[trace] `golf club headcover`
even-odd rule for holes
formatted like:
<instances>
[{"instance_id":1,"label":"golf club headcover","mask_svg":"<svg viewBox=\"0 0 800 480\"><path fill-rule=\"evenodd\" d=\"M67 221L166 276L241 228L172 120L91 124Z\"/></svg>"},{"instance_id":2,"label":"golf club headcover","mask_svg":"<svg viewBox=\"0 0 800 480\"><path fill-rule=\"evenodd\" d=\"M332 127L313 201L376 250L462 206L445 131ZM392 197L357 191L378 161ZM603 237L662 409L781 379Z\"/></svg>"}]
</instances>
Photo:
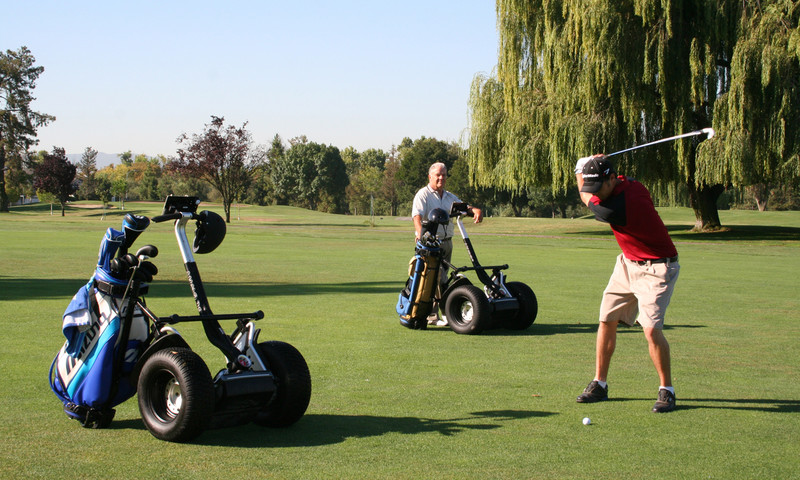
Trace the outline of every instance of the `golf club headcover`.
<instances>
[{"instance_id":1,"label":"golf club headcover","mask_svg":"<svg viewBox=\"0 0 800 480\"><path fill-rule=\"evenodd\" d=\"M150 220L148 217L131 214L130 213L125 215L123 222L124 241L121 247L122 251L126 254L128 249L145 229L149 226Z\"/></svg>"}]
</instances>

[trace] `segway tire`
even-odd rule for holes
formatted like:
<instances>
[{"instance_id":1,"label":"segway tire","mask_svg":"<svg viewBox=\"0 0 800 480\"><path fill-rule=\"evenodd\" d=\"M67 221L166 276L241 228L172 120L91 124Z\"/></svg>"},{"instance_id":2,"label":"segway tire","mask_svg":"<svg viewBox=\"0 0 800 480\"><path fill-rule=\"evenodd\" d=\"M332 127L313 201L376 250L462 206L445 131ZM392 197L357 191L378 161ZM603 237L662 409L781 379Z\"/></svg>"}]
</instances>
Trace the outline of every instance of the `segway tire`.
<instances>
[{"instance_id":1,"label":"segway tire","mask_svg":"<svg viewBox=\"0 0 800 480\"><path fill-rule=\"evenodd\" d=\"M482 290L472 285L463 285L452 290L447 298L445 306L445 314L448 324L453 331L459 334L475 335L490 327L492 322L491 309L489 302Z\"/></svg>"},{"instance_id":2,"label":"segway tire","mask_svg":"<svg viewBox=\"0 0 800 480\"><path fill-rule=\"evenodd\" d=\"M297 422L304 414L310 402L311 390L311 377L306 361L300 352L290 344L279 341L269 341L257 344L259 354L268 363L268 367L275 377L277 388L270 403L258 414L254 422L259 425L266 427L287 427Z\"/></svg>"},{"instance_id":3,"label":"segway tire","mask_svg":"<svg viewBox=\"0 0 800 480\"><path fill-rule=\"evenodd\" d=\"M158 351L148 358L141 370L137 386L139 407L143 422L152 435L159 439L172 442L186 442L199 436L209 425L214 413L215 394L210 372L200 356L188 348L170 348Z\"/></svg>"},{"instance_id":4,"label":"segway tire","mask_svg":"<svg viewBox=\"0 0 800 480\"><path fill-rule=\"evenodd\" d=\"M517 298L519 304L519 308L514 316L503 320L502 327L513 330L523 330L529 328L534 322L538 313L538 301L532 289L527 285L521 282L509 282L505 285L513 297Z\"/></svg>"}]
</instances>

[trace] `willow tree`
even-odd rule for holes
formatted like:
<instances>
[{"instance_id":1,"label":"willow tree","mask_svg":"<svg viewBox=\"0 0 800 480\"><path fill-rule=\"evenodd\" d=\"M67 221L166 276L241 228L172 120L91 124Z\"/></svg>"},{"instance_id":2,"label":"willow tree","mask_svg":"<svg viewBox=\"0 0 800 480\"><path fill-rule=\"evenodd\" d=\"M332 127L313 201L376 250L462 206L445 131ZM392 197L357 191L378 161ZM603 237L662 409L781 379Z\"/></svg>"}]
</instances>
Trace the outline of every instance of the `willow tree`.
<instances>
[{"instance_id":1,"label":"willow tree","mask_svg":"<svg viewBox=\"0 0 800 480\"><path fill-rule=\"evenodd\" d=\"M791 185L797 188L800 177L800 73L800 2L789 0L762 2L755 8L741 15L740 33L733 51L729 92L718 99L714 124L723 134L720 142L716 142L698 156L697 175L710 183L730 183L751 186L759 209L765 209L770 190L779 185Z\"/></svg>"},{"instance_id":2,"label":"willow tree","mask_svg":"<svg viewBox=\"0 0 800 480\"><path fill-rule=\"evenodd\" d=\"M749 54L736 48L740 38L760 39L752 30L756 18L764 18L764 9L773 7L787 28L782 38L787 45L797 28L796 8L791 1L762 1L755 4L734 0L497 0L499 55L496 75L475 78L470 96L471 118L469 159L471 179L477 184L519 191L531 185L548 185L555 194L573 186L575 159L592 153L607 152L714 125L718 131L716 139L701 143L697 137L642 150L616 158L620 170L658 187L671 188L681 182L687 186L700 230L720 226L715 202L725 185L750 182L747 161L764 162L763 157L741 155L724 157L732 147L725 144L734 136L740 139L742 153L746 143L770 142L770 138L755 138L746 124L736 123L737 109L753 99L751 79L737 80L736 56ZM761 111L760 116L782 116L786 132L798 129L786 117L795 106L789 105L781 112ZM737 81L742 81L743 99L728 98ZM782 72L797 64L797 55L774 67ZM724 115L716 114L719 102L724 103ZM749 58L739 60L747 67Z\"/></svg>"}]
</instances>

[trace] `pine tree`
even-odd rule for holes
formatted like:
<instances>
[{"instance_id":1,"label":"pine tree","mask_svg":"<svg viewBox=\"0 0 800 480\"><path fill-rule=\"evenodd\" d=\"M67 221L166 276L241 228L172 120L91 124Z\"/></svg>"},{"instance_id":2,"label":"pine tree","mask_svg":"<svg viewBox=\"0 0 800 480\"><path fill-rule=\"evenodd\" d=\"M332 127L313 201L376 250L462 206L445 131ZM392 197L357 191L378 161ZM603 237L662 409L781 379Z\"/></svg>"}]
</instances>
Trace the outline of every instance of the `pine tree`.
<instances>
[{"instance_id":1,"label":"pine tree","mask_svg":"<svg viewBox=\"0 0 800 480\"><path fill-rule=\"evenodd\" d=\"M80 184L78 191L79 198L87 200L91 197L95 196L96 182L95 176L97 172L96 158L99 153L90 147L87 147L84 152L78 165L77 174Z\"/></svg>"},{"instance_id":2,"label":"pine tree","mask_svg":"<svg viewBox=\"0 0 800 480\"><path fill-rule=\"evenodd\" d=\"M35 99L32 94L38 78L45 69L40 66L34 66L35 58L27 47L22 46L16 51L8 50L4 53L0 51L0 212L9 212L9 198L7 193L8 181L15 177L22 178L23 160L27 155L29 149L39 143L36 138L37 130L55 120L54 116L31 110L31 104Z\"/></svg>"}]
</instances>

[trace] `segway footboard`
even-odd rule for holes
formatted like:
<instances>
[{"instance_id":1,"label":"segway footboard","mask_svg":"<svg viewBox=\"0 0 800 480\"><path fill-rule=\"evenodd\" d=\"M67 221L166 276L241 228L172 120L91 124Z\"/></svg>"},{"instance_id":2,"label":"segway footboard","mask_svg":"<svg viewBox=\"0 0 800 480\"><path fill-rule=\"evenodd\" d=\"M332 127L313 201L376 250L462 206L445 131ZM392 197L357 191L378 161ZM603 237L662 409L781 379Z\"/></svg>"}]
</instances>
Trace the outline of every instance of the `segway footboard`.
<instances>
[{"instance_id":1,"label":"segway footboard","mask_svg":"<svg viewBox=\"0 0 800 480\"><path fill-rule=\"evenodd\" d=\"M241 372L230 374L225 371L221 371L214 380L215 400L214 413L210 428L222 428L247 424L256 419L257 415L270 403L277 389L274 375L270 372Z\"/></svg>"}]
</instances>

